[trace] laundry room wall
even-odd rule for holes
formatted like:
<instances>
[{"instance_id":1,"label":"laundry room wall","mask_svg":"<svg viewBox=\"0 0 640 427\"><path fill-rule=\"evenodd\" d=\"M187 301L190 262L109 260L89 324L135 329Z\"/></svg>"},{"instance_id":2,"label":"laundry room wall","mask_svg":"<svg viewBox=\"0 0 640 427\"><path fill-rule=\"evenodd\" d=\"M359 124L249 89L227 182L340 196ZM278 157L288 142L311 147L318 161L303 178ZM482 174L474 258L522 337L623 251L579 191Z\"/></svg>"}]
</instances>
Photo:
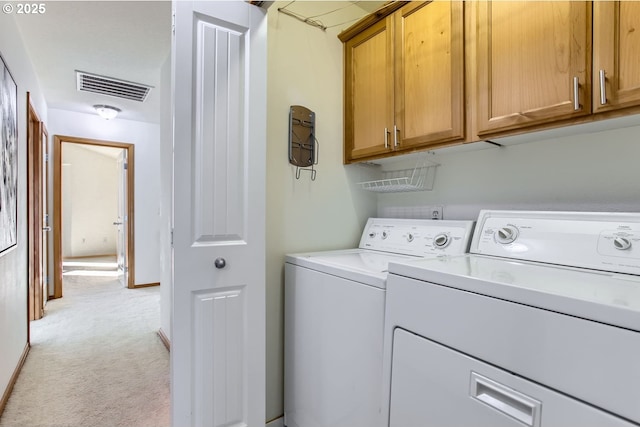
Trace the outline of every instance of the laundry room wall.
<instances>
[{"instance_id":1,"label":"laundry room wall","mask_svg":"<svg viewBox=\"0 0 640 427\"><path fill-rule=\"evenodd\" d=\"M268 10L268 100L267 159L267 331L267 397L266 408L268 421L281 416L283 412L283 303L284 257L287 253L356 247L367 218L376 213L376 198L356 190L353 184L360 171L343 167L343 75L342 44L336 36L346 25L322 31L277 11L290 2L275 2ZM290 105L303 105L316 113L316 135L320 146L316 180L312 181L310 172L302 171L296 180L296 169L288 163L288 119ZM323 11L344 8L345 2L296 2L296 12L309 16L317 13L320 3ZM330 19L335 22L343 22L365 15L365 11L355 7L345 9Z\"/></svg>"},{"instance_id":2,"label":"laundry room wall","mask_svg":"<svg viewBox=\"0 0 640 427\"><path fill-rule=\"evenodd\" d=\"M27 295L28 277L27 258L28 253L27 238L27 160L26 141L27 106L26 93L30 92L33 105L42 121L47 122L47 111L46 104L31 62L12 15L2 13L0 17L0 53L17 86L18 161L18 184L17 245L0 255L0 400L0 412L9 383L17 368L22 357L28 349L27 344Z\"/></svg>"},{"instance_id":3,"label":"laundry room wall","mask_svg":"<svg viewBox=\"0 0 640 427\"><path fill-rule=\"evenodd\" d=\"M59 135L118 142L134 144L135 174L135 284L160 283L160 138L160 128L158 124L121 119L105 120L94 114L88 114L56 109L49 109L49 136Z\"/></svg>"},{"instance_id":4,"label":"laundry room wall","mask_svg":"<svg viewBox=\"0 0 640 427\"><path fill-rule=\"evenodd\" d=\"M623 127L605 130L598 130L604 125L612 127L613 122L535 133L506 139L517 144L472 151L460 152L435 151L432 159L438 163L433 190L413 193L380 194L378 201L379 214L384 215L392 208L410 208L423 205L443 207L443 218L448 219L476 219L480 209L568 210L591 211L640 211L640 169L637 162L640 157L640 145L638 141L640 126ZM392 169L400 165L386 164L383 168Z\"/></svg>"}]
</instances>

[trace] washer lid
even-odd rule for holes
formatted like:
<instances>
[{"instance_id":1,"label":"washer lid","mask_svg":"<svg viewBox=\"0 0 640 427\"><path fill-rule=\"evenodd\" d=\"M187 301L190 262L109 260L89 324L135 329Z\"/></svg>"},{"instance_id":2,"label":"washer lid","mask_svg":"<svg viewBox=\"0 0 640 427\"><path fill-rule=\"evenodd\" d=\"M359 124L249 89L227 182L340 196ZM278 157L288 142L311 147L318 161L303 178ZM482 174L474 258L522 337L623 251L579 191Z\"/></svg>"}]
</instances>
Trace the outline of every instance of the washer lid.
<instances>
[{"instance_id":1,"label":"washer lid","mask_svg":"<svg viewBox=\"0 0 640 427\"><path fill-rule=\"evenodd\" d=\"M470 254L459 256L420 260L389 264L390 273L449 287L575 316L633 330L640 332L640 277L635 275L620 274L530 262L504 259L479 255Z\"/></svg>"},{"instance_id":2,"label":"washer lid","mask_svg":"<svg viewBox=\"0 0 640 427\"><path fill-rule=\"evenodd\" d=\"M416 257L359 249L294 254L286 255L286 262L359 282L384 289L387 276L389 262L399 262L417 259Z\"/></svg>"}]
</instances>

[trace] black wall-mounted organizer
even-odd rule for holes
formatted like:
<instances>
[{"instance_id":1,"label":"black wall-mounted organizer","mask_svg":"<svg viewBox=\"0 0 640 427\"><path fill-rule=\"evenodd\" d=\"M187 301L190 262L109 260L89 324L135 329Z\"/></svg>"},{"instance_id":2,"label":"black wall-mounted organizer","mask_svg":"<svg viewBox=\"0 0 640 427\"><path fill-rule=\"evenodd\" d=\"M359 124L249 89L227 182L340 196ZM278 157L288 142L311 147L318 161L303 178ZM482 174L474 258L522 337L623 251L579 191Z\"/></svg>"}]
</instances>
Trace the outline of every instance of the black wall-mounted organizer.
<instances>
[{"instance_id":1,"label":"black wall-mounted organizer","mask_svg":"<svg viewBox=\"0 0 640 427\"><path fill-rule=\"evenodd\" d=\"M315 113L304 106L294 105L290 107L289 118L289 139L288 143L289 149L289 163L296 166L296 179L300 179L300 171L305 170L310 172L312 181L316 178L316 171L314 167L318 162L318 142L315 135Z\"/></svg>"}]
</instances>

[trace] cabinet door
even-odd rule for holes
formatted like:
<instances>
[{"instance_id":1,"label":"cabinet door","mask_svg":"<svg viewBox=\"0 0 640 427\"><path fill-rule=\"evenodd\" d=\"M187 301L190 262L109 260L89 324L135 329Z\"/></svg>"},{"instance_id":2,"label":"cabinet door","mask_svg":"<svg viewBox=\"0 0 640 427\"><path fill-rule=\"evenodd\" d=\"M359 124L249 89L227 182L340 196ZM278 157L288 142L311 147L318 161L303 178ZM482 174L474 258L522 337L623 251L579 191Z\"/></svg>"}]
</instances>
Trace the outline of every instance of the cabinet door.
<instances>
[{"instance_id":1,"label":"cabinet door","mask_svg":"<svg viewBox=\"0 0 640 427\"><path fill-rule=\"evenodd\" d=\"M591 62L590 58L591 22L591 3L579 1L495 1L479 3L477 28L478 110L478 133L482 135L591 114Z\"/></svg>"},{"instance_id":2,"label":"cabinet door","mask_svg":"<svg viewBox=\"0 0 640 427\"><path fill-rule=\"evenodd\" d=\"M402 148L426 146L430 143L456 140L464 138L464 32L463 5L461 1L437 1L433 2L412 2L395 13L395 104L397 133L394 138Z\"/></svg>"},{"instance_id":3,"label":"cabinet door","mask_svg":"<svg viewBox=\"0 0 640 427\"><path fill-rule=\"evenodd\" d=\"M593 27L594 47L593 88L594 86L593 107L594 112L606 111L640 104L640 44L640 2L624 1L595 1L594 6Z\"/></svg>"},{"instance_id":4,"label":"cabinet door","mask_svg":"<svg viewBox=\"0 0 640 427\"><path fill-rule=\"evenodd\" d=\"M393 128L393 47L391 43L392 31L390 27L392 23L391 17L377 23L352 39L345 43L345 162L391 151L391 140Z\"/></svg>"}]
</instances>

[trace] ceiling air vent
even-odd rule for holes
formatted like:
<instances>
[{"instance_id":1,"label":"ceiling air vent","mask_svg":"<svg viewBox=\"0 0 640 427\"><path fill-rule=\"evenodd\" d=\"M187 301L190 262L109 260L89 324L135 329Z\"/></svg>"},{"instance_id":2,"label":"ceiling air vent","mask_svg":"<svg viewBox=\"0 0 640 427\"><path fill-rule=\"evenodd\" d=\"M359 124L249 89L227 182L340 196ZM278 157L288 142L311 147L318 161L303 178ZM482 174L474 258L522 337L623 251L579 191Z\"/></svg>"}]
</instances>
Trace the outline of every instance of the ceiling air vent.
<instances>
[{"instance_id":1,"label":"ceiling air vent","mask_svg":"<svg viewBox=\"0 0 640 427\"><path fill-rule=\"evenodd\" d=\"M117 79L109 77L88 73L76 70L77 90L80 91L96 93L114 97L143 102L152 88L152 86L145 85Z\"/></svg>"}]
</instances>

